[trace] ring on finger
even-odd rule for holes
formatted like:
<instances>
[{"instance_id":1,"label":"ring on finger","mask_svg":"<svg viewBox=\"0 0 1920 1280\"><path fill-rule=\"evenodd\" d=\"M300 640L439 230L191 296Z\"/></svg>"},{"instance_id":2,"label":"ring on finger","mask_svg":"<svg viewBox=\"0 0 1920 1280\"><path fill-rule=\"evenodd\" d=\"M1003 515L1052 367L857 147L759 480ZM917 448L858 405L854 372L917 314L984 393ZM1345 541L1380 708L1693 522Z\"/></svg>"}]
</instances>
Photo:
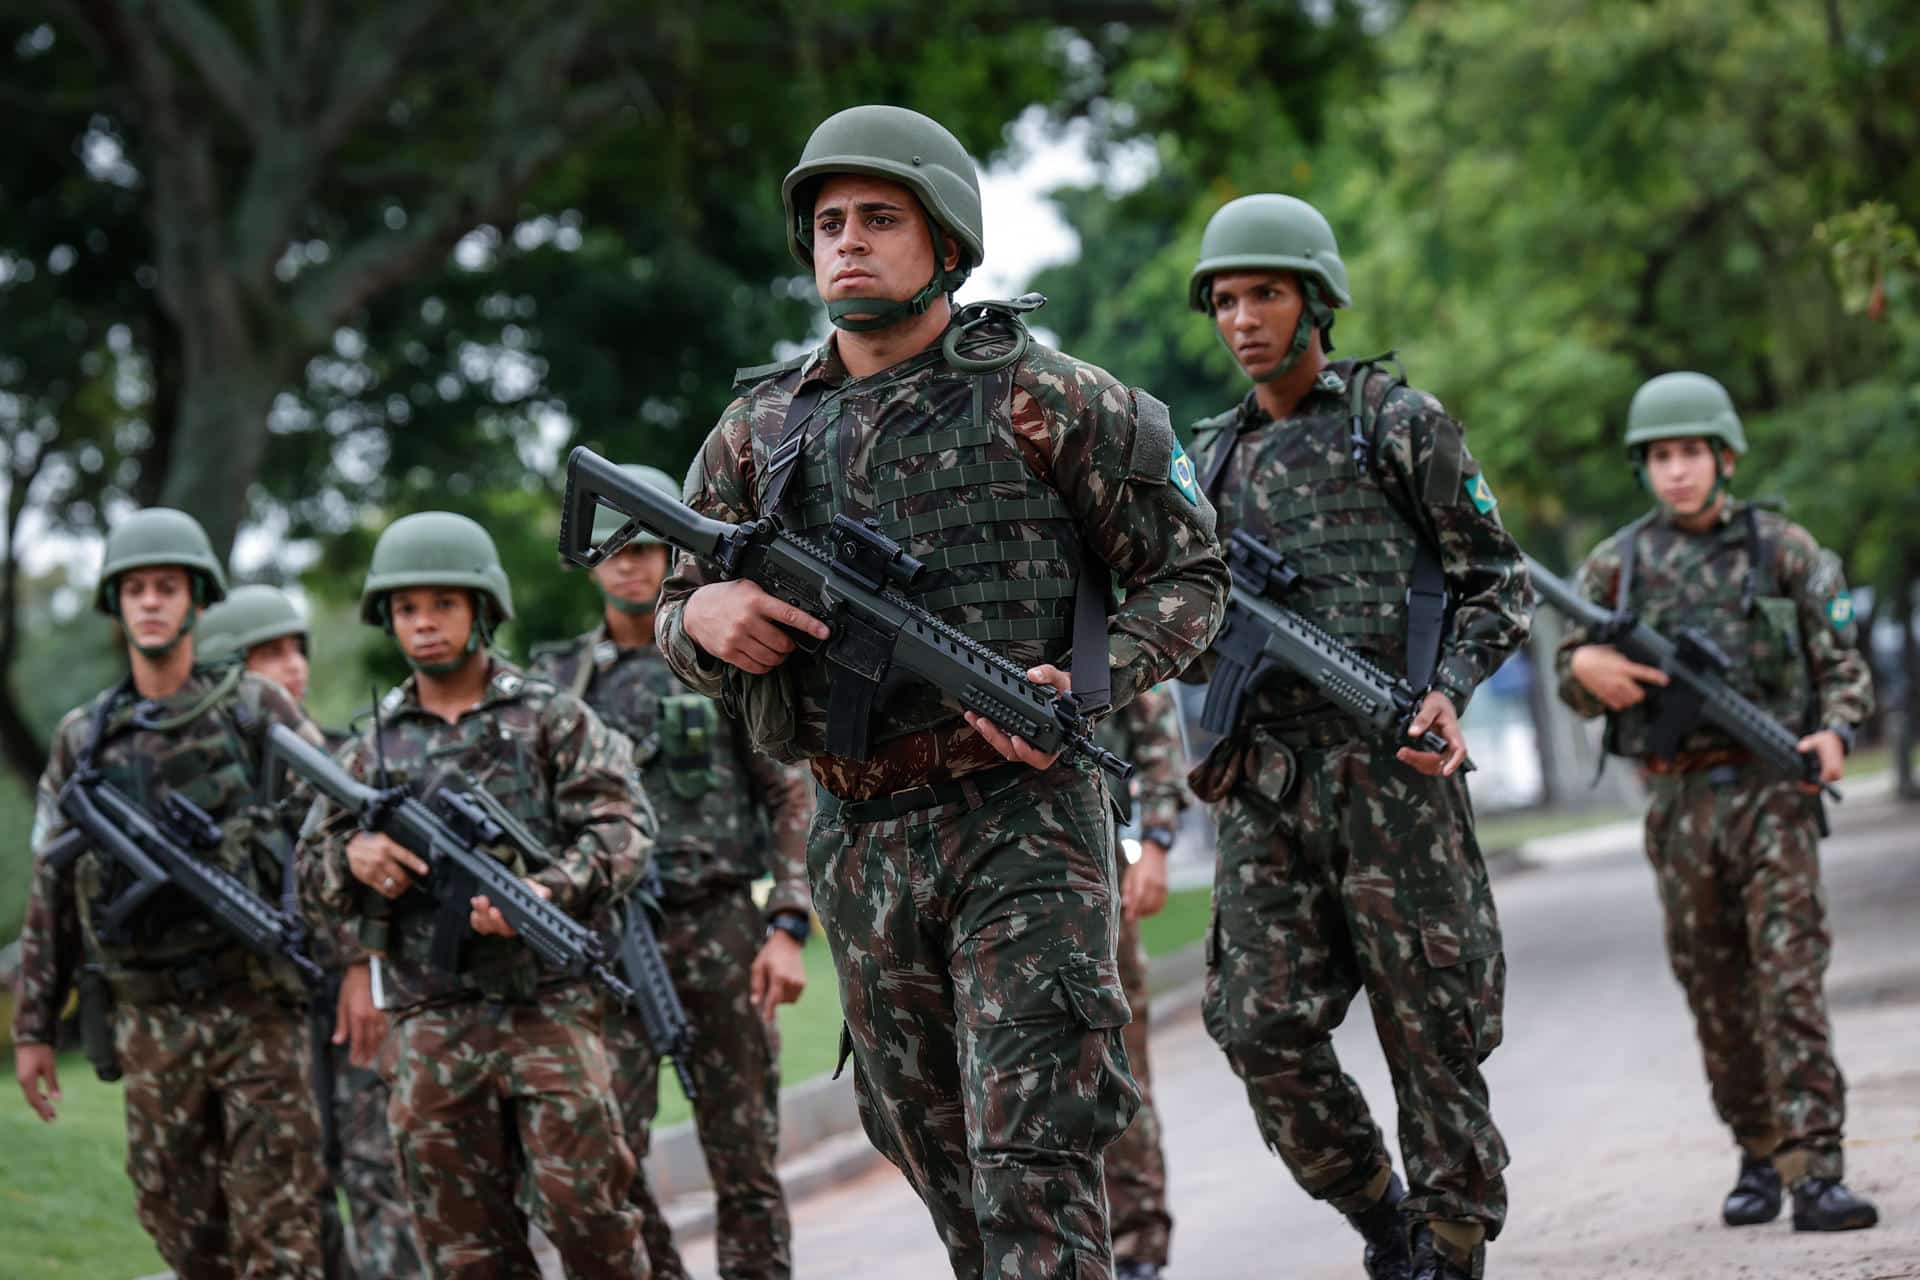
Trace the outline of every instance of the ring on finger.
<instances>
[{"instance_id":1,"label":"ring on finger","mask_svg":"<svg viewBox=\"0 0 1920 1280\"><path fill-rule=\"evenodd\" d=\"M382 883L383 889L390 892L395 888L396 882L395 877L389 873L384 879Z\"/></svg>"}]
</instances>

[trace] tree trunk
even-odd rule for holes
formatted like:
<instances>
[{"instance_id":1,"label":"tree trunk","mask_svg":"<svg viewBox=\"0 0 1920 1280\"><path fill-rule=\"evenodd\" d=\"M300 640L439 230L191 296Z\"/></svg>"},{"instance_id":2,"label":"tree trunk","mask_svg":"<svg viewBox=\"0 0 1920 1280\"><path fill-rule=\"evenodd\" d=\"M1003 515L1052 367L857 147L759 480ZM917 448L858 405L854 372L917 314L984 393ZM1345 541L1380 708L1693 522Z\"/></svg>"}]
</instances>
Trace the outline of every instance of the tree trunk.
<instances>
[{"instance_id":1,"label":"tree trunk","mask_svg":"<svg viewBox=\"0 0 1920 1280\"><path fill-rule=\"evenodd\" d=\"M159 494L160 503L189 512L199 520L223 562L231 553L234 540L248 509L248 489L260 471L267 444L266 416L286 379L281 363L240 342L213 343L203 335L188 335L189 352L181 383L170 461Z\"/></svg>"}]
</instances>

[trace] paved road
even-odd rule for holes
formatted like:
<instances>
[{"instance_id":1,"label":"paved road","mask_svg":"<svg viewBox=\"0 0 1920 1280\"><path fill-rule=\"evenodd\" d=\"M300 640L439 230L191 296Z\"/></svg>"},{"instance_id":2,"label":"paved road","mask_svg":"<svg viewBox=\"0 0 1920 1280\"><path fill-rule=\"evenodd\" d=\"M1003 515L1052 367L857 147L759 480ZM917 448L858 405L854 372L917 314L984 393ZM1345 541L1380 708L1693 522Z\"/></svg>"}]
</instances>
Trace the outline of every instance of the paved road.
<instances>
[{"instance_id":1,"label":"paved road","mask_svg":"<svg viewBox=\"0 0 1920 1280\"><path fill-rule=\"evenodd\" d=\"M1840 1238L1798 1236L1783 1222L1733 1233L1717 1225L1717 1208L1737 1163L1729 1141L1714 1121L1681 995L1666 971L1650 874L1634 848L1546 871L1516 873L1497 886L1511 964L1506 1043L1489 1064L1496 1112L1512 1150L1512 1219L1492 1259L1491 1276L1562 1278L1873 1280L1920 1277L1920 813L1882 800L1847 804L1825 857L1838 943L1830 984L1840 1059L1851 1081L1848 1157L1854 1186L1880 1201L1883 1226ZM1169 1133L1176 1280L1352 1280L1359 1275L1357 1241L1338 1218L1300 1193L1255 1135L1240 1087L1193 1017L1156 1035L1153 1064ZM925 1213L900 1177L887 1167L796 1206L796 1255L800 1280L934 1280L948 1273ZM1378 1106L1392 1103L1385 1069L1363 1013L1339 1033L1342 1059ZM715 1276L711 1241L688 1242L688 1261L703 1280Z\"/></svg>"}]
</instances>

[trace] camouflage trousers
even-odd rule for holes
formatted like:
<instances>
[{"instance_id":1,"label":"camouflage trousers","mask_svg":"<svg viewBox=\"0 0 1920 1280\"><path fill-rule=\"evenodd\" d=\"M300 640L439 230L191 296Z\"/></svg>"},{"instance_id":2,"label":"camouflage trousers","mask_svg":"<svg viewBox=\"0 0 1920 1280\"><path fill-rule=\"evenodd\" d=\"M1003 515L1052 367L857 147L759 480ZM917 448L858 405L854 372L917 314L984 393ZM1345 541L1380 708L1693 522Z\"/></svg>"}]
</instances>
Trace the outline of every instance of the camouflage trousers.
<instances>
[{"instance_id":1,"label":"camouflage trousers","mask_svg":"<svg viewBox=\"0 0 1920 1280\"><path fill-rule=\"evenodd\" d=\"M1087 772L1062 764L986 795L973 783L952 803L870 822L845 821L832 797L824 797L810 829L808 859L814 902L832 949L846 1021L841 1047L852 1054L862 1123L876 1147L903 1171L927 1207L961 1280L1100 1280L1112 1274L1101 1152L1128 1126L1138 1102L1121 1032L1130 1015L1114 961L1118 908L1111 822L1103 793Z\"/></svg>"},{"instance_id":2,"label":"camouflage trousers","mask_svg":"<svg viewBox=\"0 0 1920 1280\"><path fill-rule=\"evenodd\" d=\"M784 1280L792 1273L789 1213L777 1175L779 1071L777 1033L759 1017L750 1000L750 969L766 933L765 917L745 887L704 894L690 900L669 899L658 931L660 944L692 1029L692 1050L688 1063L699 1097L692 1103L696 1128L715 1191L717 1260L722 1280ZM638 1159L650 1151L650 1132L657 1109L661 1061L648 1045L638 1016L613 1010L607 1015L605 1039L615 1065L614 1085L630 1146ZM633 1179L630 1200L639 1213L655 1280L684 1280L688 1275L642 1170Z\"/></svg>"},{"instance_id":3,"label":"camouflage trousers","mask_svg":"<svg viewBox=\"0 0 1920 1280\"><path fill-rule=\"evenodd\" d=\"M625 1199L636 1166L623 1138L602 1036L600 1000L584 983L543 987L535 1003L495 1003L477 997L402 1013L392 1029L396 1059L389 1115L404 1187L430 1276L478 1280L496 1277L537 1278L540 1274L527 1240L528 1216L558 1249L569 1277L647 1280L649 1270L635 1214ZM520 1188L526 1190L524 1216L515 1198Z\"/></svg>"},{"instance_id":4,"label":"camouflage trousers","mask_svg":"<svg viewBox=\"0 0 1920 1280\"><path fill-rule=\"evenodd\" d=\"M1716 1111L1743 1146L1761 1155L1777 1144L1814 1176L1843 1176L1844 1081L1834 1057L1823 985L1832 945L1819 871L1815 801L1792 785L1738 773L1717 787L1709 773L1651 778L1645 842L1661 895L1670 963L1693 1013Z\"/></svg>"},{"instance_id":5,"label":"camouflage trousers","mask_svg":"<svg viewBox=\"0 0 1920 1280\"><path fill-rule=\"evenodd\" d=\"M334 1178L349 1207L351 1255L357 1280L416 1280L427 1275L406 1199L400 1187L395 1149L387 1124L391 1089L378 1070L351 1066L347 1044L331 1048L334 1060L334 1116L339 1137L340 1163Z\"/></svg>"},{"instance_id":6,"label":"camouflage trousers","mask_svg":"<svg viewBox=\"0 0 1920 1280\"><path fill-rule=\"evenodd\" d=\"M238 987L195 1000L116 1006L114 1021L117 1053L124 1072L128 1174L134 1185L137 1217L180 1280L322 1278L330 1192L321 1155L321 1133L312 1082L311 1038L305 1013L273 995Z\"/></svg>"},{"instance_id":7,"label":"camouflage trousers","mask_svg":"<svg viewBox=\"0 0 1920 1280\"><path fill-rule=\"evenodd\" d=\"M1111 1233L1115 1260L1149 1262L1165 1267L1169 1263L1171 1220L1168 1210L1166 1172L1160 1120L1152 1098L1148 1052L1150 996L1147 963L1137 921L1122 920L1118 945L1119 972L1132 1016L1124 1032L1129 1062L1141 1092L1141 1103L1127 1131L1104 1152L1105 1182L1110 1208Z\"/></svg>"},{"instance_id":8,"label":"camouflage trousers","mask_svg":"<svg viewBox=\"0 0 1920 1280\"><path fill-rule=\"evenodd\" d=\"M1216 809L1219 836L1204 1015L1207 1028L1243 1081L1263 1137L1306 1191L1346 1214L1364 1210L1392 1161L1357 1084L1341 1068L1330 1036L1364 987L1395 1090L1411 1220L1480 1224L1494 1238L1505 1220L1507 1148L1494 1124L1480 1064L1501 1041L1505 966L1497 917L1462 780L1421 776L1381 748L1357 741L1290 752L1264 732L1256 732L1245 778Z\"/></svg>"}]
</instances>

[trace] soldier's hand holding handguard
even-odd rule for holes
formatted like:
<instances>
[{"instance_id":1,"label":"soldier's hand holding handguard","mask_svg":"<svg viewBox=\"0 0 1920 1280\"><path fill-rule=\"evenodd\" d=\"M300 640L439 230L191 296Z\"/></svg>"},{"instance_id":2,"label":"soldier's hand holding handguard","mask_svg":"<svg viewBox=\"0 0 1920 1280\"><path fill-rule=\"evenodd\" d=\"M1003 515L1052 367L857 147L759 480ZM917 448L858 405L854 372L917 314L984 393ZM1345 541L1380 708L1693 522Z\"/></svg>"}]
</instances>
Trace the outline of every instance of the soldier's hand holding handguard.
<instances>
[{"instance_id":1,"label":"soldier's hand holding handguard","mask_svg":"<svg viewBox=\"0 0 1920 1280\"><path fill-rule=\"evenodd\" d=\"M1577 647L1570 657L1570 672L1577 681L1612 711L1618 712L1639 704L1645 699L1645 685L1666 686L1670 680L1664 671L1633 661L1611 645L1590 644Z\"/></svg>"},{"instance_id":2,"label":"soldier's hand holding handguard","mask_svg":"<svg viewBox=\"0 0 1920 1280\"><path fill-rule=\"evenodd\" d=\"M1432 690L1427 693L1407 730L1407 737L1417 740L1430 731L1437 733L1448 743L1449 750L1445 753L1419 751L1409 747L1401 747L1396 754L1397 759L1425 775L1451 776L1467 758L1467 749L1455 709L1449 696L1440 690Z\"/></svg>"},{"instance_id":3,"label":"soldier's hand holding handguard","mask_svg":"<svg viewBox=\"0 0 1920 1280\"><path fill-rule=\"evenodd\" d=\"M977 713L965 712L965 719L999 754L1009 760L1024 763L1037 770L1050 769L1061 753L1044 754L1031 747L1020 736L1007 734L989 719ZM1063 694L1071 692L1070 674L1050 664L1044 664L1027 670L1027 678L1034 683L1048 685Z\"/></svg>"},{"instance_id":4,"label":"soldier's hand holding handguard","mask_svg":"<svg viewBox=\"0 0 1920 1280\"><path fill-rule=\"evenodd\" d=\"M493 906L485 895L476 895L470 899L471 914L470 925L477 934L506 937L518 937L518 932L505 918L498 908ZM553 895L551 887L526 877L524 882L542 899L551 900Z\"/></svg>"},{"instance_id":5,"label":"soldier's hand holding handguard","mask_svg":"<svg viewBox=\"0 0 1920 1280\"><path fill-rule=\"evenodd\" d=\"M782 664L797 647L791 631L801 632L823 641L831 634L826 625L800 609L774 597L751 580L737 579L702 586L687 599L682 617L686 634L711 656L750 673L765 674Z\"/></svg>"},{"instance_id":6,"label":"soldier's hand holding handguard","mask_svg":"<svg viewBox=\"0 0 1920 1280\"><path fill-rule=\"evenodd\" d=\"M1819 731L1801 738L1796 744L1798 751L1815 753L1820 764L1819 783L1801 782L1800 789L1805 793L1818 795L1823 784L1831 784L1840 781L1844 775L1846 748L1839 735L1830 729Z\"/></svg>"}]
</instances>

